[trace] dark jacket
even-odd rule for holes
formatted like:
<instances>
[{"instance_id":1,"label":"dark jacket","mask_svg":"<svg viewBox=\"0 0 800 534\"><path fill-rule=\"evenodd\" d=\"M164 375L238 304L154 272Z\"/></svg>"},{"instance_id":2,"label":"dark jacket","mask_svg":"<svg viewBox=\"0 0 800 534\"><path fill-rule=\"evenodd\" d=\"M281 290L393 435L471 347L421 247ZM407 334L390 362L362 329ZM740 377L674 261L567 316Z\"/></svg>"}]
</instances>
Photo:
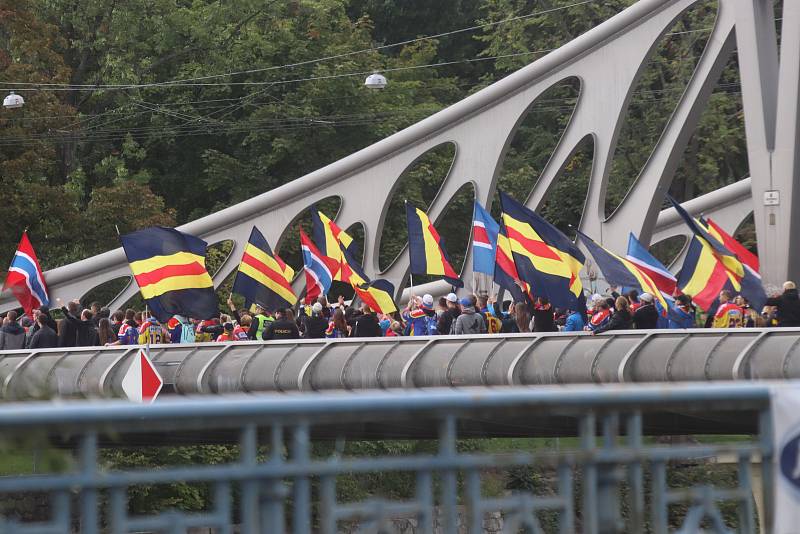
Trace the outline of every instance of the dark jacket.
<instances>
[{"instance_id":1,"label":"dark jacket","mask_svg":"<svg viewBox=\"0 0 800 534\"><path fill-rule=\"evenodd\" d=\"M783 294L778 297L768 298L766 302L767 306L776 306L778 311L778 326L783 327L795 327L800 326L800 296L797 289L787 289Z\"/></svg>"},{"instance_id":2,"label":"dark jacket","mask_svg":"<svg viewBox=\"0 0 800 534\"><path fill-rule=\"evenodd\" d=\"M279 319L269 323L264 331L262 338L264 340L298 339L300 336L298 328L294 321L283 319Z\"/></svg>"},{"instance_id":3,"label":"dark jacket","mask_svg":"<svg viewBox=\"0 0 800 534\"><path fill-rule=\"evenodd\" d=\"M448 307L439 318L437 325L437 330L440 335L446 335L451 333L453 323L461 313L457 307L452 308Z\"/></svg>"},{"instance_id":4,"label":"dark jacket","mask_svg":"<svg viewBox=\"0 0 800 534\"><path fill-rule=\"evenodd\" d=\"M53 329L46 325L40 327L30 340L30 349L54 348L58 347L58 335Z\"/></svg>"},{"instance_id":5,"label":"dark jacket","mask_svg":"<svg viewBox=\"0 0 800 534\"><path fill-rule=\"evenodd\" d=\"M97 330L92 320L82 321L78 321L77 327L76 342L75 346L81 347L94 346L99 345L99 338Z\"/></svg>"},{"instance_id":6,"label":"dark jacket","mask_svg":"<svg viewBox=\"0 0 800 534\"><path fill-rule=\"evenodd\" d=\"M555 318L554 309L551 307L547 309L534 308L532 311L532 315L534 320L533 325L533 332L553 332L558 331L555 322Z\"/></svg>"},{"instance_id":7,"label":"dark jacket","mask_svg":"<svg viewBox=\"0 0 800 534\"><path fill-rule=\"evenodd\" d=\"M26 334L25 329L16 322L13 322L0 328L0 350L18 350L24 348Z\"/></svg>"},{"instance_id":8,"label":"dark jacket","mask_svg":"<svg viewBox=\"0 0 800 534\"><path fill-rule=\"evenodd\" d=\"M659 317L658 312L654 304L643 304L633 313L633 320L636 329L656 329Z\"/></svg>"},{"instance_id":9,"label":"dark jacket","mask_svg":"<svg viewBox=\"0 0 800 534\"><path fill-rule=\"evenodd\" d=\"M325 338L325 333L328 326L328 321L325 320L324 316L316 315L309 316L303 317L303 329L304 331L302 337L305 339L312 339Z\"/></svg>"},{"instance_id":10,"label":"dark jacket","mask_svg":"<svg viewBox=\"0 0 800 534\"><path fill-rule=\"evenodd\" d=\"M357 317L354 323L351 333L351 337L381 337L383 333L376 316L374 313L366 313L368 314L363 314Z\"/></svg>"},{"instance_id":11,"label":"dark jacket","mask_svg":"<svg viewBox=\"0 0 800 534\"><path fill-rule=\"evenodd\" d=\"M628 310L617 310L611 317L608 323L596 329L594 332L598 333L615 330L624 330L631 329L632 323L632 316Z\"/></svg>"},{"instance_id":12,"label":"dark jacket","mask_svg":"<svg viewBox=\"0 0 800 534\"><path fill-rule=\"evenodd\" d=\"M78 326L81 322L80 319L75 317L69 313L66 307L62 307L61 309L65 317L62 323L60 332L59 333L59 347L75 347L77 340Z\"/></svg>"}]
</instances>

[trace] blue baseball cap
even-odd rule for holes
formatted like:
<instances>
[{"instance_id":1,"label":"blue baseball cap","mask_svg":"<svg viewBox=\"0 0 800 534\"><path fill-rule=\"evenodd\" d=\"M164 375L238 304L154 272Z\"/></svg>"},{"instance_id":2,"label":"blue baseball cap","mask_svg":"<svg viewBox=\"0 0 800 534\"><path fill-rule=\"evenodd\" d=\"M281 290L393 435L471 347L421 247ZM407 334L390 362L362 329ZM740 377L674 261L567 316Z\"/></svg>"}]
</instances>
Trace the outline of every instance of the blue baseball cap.
<instances>
[{"instance_id":1,"label":"blue baseball cap","mask_svg":"<svg viewBox=\"0 0 800 534\"><path fill-rule=\"evenodd\" d=\"M462 306L472 306L472 300L468 297L464 297L459 301Z\"/></svg>"}]
</instances>

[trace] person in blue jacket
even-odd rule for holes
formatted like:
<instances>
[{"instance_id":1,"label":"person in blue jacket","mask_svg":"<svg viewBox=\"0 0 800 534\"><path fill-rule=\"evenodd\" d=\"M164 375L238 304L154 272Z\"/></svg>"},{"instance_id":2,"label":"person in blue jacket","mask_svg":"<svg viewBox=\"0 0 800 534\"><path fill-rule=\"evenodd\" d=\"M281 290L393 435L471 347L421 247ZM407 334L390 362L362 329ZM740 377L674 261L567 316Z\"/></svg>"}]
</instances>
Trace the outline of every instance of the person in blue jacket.
<instances>
[{"instance_id":1,"label":"person in blue jacket","mask_svg":"<svg viewBox=\"0 0 800 534\"><path fill-rule=\"evenodd\" d=\"M680 329L693 328L696 326L695 321L695 310L692 304L691 299L688 295L680 295L675 298L676 305L669 310L669 329Z\"/></svg>"},{"instance_id":2,"label":"person in blue jacket","mask_svg":"<svg viewBox=\"0 0 800 534\"><path fill-rule=\"evenodd\" d=\"M563 332L579 332L584 330L585 324L585 314L579 311L571 310L568 313Z\"/></svg>"}]
</instances>

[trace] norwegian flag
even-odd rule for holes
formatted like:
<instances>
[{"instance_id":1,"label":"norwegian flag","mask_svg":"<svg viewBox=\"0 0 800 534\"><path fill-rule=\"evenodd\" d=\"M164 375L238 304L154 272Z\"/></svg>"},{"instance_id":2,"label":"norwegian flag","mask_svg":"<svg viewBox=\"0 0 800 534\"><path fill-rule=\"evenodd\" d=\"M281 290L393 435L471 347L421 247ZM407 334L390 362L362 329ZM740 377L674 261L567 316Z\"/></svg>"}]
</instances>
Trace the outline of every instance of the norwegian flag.
<instances>
[{"instance_id":1,"label":"norwegian flag","mask_svg":"<svg viewBox=\"0 0 800 534\"><path fill-rule=\"evenodd\" d=\"M649 276L658 288L664 295L671 296L676 294L677 280L675 276L658 260L649 253L649 251L630 233L629 238L628 249L626 259L635 265Z\"/></svg>"},{"instance_id":2,"label":"norwegian flag","mask_svg":"<svg viewBox=\"0 0 800 534\"><path fill-rule=\"evenodd\" d=\"M494 275L495 271L495 260L499 228L498 224L491 216L478 202L474 202L474 207L472 240L473 248L473 271L477 273L482 273Z\"/></svg>"},{"instance_id":3,"label":"norwegian flag","mask_svg":"<svg viewBox=\"0 0 800 534\"><path fill-rule=\"evenodd\" d=\"M50 302L47 289L41 268L34 250L28 238L26 230L24 231L16 252L13 258L2 291L9 289L21 305L27 315L32 316L32 310L45 306L49 306Z\"/></svg>"},{"instance_id":4,"label":"norwegian flag","mask_svg":"<svg viewBox=\"0 0 800 534\"><path fill-rule=\"evenodd\" d=\"M330 289L333 278L332 272L339 269L333 266L333 264L328 257L322 255L313 242L301 229L300 232L301 244L301 248L304 260L304 269L306 276L306 282L307 286L305 304L311 304L318 296L326 294Z\"/></svg>"}]
</instances>

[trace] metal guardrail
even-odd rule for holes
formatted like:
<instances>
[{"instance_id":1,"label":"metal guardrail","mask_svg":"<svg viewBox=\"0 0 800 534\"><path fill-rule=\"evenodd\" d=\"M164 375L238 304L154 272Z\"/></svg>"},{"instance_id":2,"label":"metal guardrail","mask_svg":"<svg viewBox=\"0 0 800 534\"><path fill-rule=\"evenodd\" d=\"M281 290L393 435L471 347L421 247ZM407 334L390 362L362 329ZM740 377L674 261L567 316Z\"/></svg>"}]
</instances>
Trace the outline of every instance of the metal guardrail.
<instances>
[{"instance_id":1,"label":"metal guardrail","mask_svg":"<svg viewBox=\"0 0 800 534\"><path fill-rule=\"evenodd\" d=\"M192 394L197 393L272 392L406 388L635 382L664 382L755 379L800 379L800 328L776 328L768 329L725 329L622 331L595 336L566 333L311 340L160 345L151 346L151 359L166 382L164 393ZM88 347L31 351L0 351L0 399L22 400L55 396L122 397L121 381L139 347Z\"/></svg>"},{"instance_id":2,"label":"metal guardrail","mask_svg":"<svg viewBox=\"0 0 800 534\"><path fill-rule=\"evenodd\" d=\"M687 507L681 532L696 532L703 523L717 533L726 530L718 505L724 501L737 507L737 532L756 533L756 522L771 525L772 443L769 387L760 384L683 384L666 386L584 386L525 388L466 388L458 390L395 391L324 394L197 397L173 397L147 407L115 401L34 402L0 405L0 433L4 436L68 437L76 465L67 472L0 477L0 494L8 497L31 491L48 495L52 515L29 523L7 518L0 522L1 533L132 532L183 532L190 527L205 527L229 534L237 524L243 533L337 533L347 522L356 521L364 532L387 532L394 518L413 518L419 532L456 533L459 521L464 519L471 534L482 532L485 513L501 511L506 533L525 527L538 533L540 513L556 514L555 530L561 533L667 532L670 507L683 502ZM167 466L157 469L109 469L99 465L99 446L130 444L132 436L156 432L234 432L239 444L237 461L216 465ZM573 447L521 450L506 454L459 451L459 431L462 418L487 418L534 412L541 417L572 421L580 436ZM344 423L378 423L434 419L438 432L435 453L386 457L345 456L337 445L333 453L316 456L311 441L318 430ZM642 433L643 421L655 410L718 411L757 415L760 433L751 441L709 445L687 444L666 446L648 441ZM129 514L128 492L135 487L179 483L210 484L213 503L207 511L192 513L174 510L145 516ZM377 472L408 473L411 497L400 501L373 497L359 502L340 502L336 486L343 476L358 477ZM667 476L686 464L724 456L736 458L736 484L731 487L672 487ZM492 495L481 485L484 472L517 466L534 466L552 473L553 486ZM752 485L753 463L760 460L760 482ZM763 504L757 518L754 490Z\"/></svg>"}]
</instances>

